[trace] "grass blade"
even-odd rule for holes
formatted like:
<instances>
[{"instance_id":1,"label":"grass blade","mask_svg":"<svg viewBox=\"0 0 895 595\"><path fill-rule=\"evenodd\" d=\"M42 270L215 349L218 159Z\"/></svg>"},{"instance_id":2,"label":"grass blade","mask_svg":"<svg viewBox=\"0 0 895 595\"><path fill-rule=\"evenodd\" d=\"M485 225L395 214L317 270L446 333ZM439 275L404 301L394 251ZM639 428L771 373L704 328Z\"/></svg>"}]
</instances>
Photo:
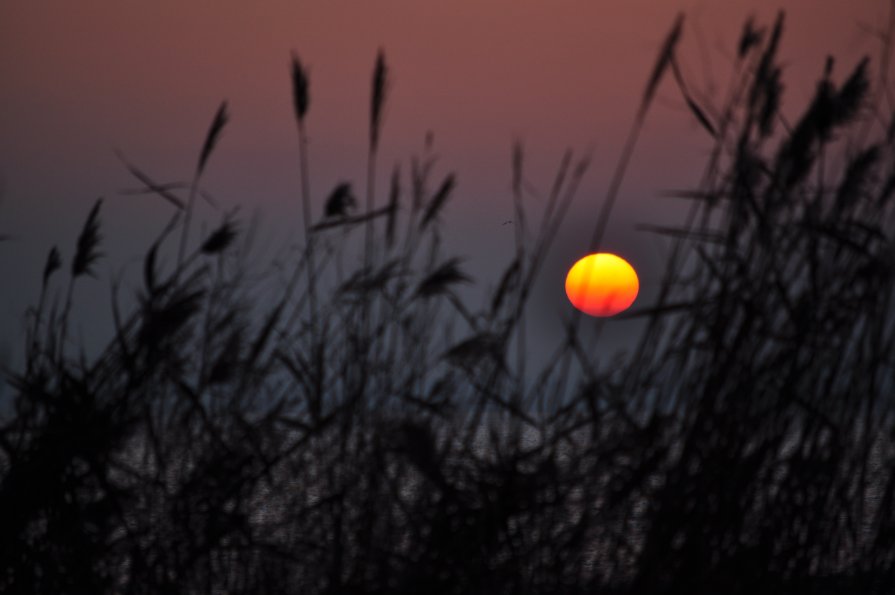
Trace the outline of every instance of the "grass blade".
<instances>
[{"instance_id":1,"label":"grass blade","mask_svg":"<svg viewBox=\"0 0 895 595\"><path fill-rule=\"evenodd\" d=\"M102 202L101 198L96 201L90 212L77 242L77 250L72 265L71 273L73 277L78 277L85 274L89 275L93 275L92 266L98 259L101 255L98 249L101 238L99 230L99 213Z\"/></svg>"},{"instance_id":2,"label":"grass blade","mask_svg":"<svg viewBox=\"0 0 895 595\"><path fill-rule=\"evenodd\" d=\"M455 178L454 174L449 174L445 179L429 204L420 223L420 230L425 229L438 215L448 199L455 185Z\"/></svg>"},{"instance_id":3,"label":"grass blade","mask_svg":"<svg viewBox=\"0 0 895 595\"><path fill-rule=\"evenodd\" d=\"M228 123L229 117L226 100L220 106L207 133L200 155L196 172L196 178L200 177L205 167L210 156L219 140L224 127Z\"/></svg>"},{"instance_id":4,"label":"grass blade","mask_svg":"<svg viewBox=\"0 0 895 595\"><path fill-rule=\"evenodd\" d=\"M299 57L293 52L292 59L293 106L296 119L300 121L304 119L309 106L309 81L305 70L300 61Z\"/></svg>"}]
</instances>

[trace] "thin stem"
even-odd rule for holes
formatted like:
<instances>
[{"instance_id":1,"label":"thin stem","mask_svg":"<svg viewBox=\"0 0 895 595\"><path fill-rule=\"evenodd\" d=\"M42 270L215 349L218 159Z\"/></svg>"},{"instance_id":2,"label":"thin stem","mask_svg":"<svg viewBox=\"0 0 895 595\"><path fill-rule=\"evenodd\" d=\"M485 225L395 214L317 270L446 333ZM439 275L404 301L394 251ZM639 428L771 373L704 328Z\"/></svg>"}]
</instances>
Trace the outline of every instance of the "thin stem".
<instances>
[{"instance_id":1,"label":"thin stem","mask_svg":"<svg viewBox=\"0 0 895 595\"><path fill-rule=\"evenodd\" d=\"M297 118L297 129L299 141L299 156L301 195L306 244L305 249L306 271L308 283L308 295L311 336L311 350L313 362L319 362L317 355L322 347L317 322L318 312L317 303L316 272L314 252L314 235L311 229L312 223L312 218L309 171L307 153L307 138L303 118ZM315 422L319 420L319 402L322 390L322 368L315 366L314 373L314 399L316 416Z\"/></svg>"},{"instance_id":2,"label":"thin stem","mask_svg":"<svg viewBox=\"0 0 895 595\"><path fill-rule=\"evenodd\" d=\"M179 275L184 259L191 221L193 208L198 185L198 175L196 175L191 183L189 195L186 207L184 220L179 247L176 271L175 276Z\"/></svg>"}]
</instances>

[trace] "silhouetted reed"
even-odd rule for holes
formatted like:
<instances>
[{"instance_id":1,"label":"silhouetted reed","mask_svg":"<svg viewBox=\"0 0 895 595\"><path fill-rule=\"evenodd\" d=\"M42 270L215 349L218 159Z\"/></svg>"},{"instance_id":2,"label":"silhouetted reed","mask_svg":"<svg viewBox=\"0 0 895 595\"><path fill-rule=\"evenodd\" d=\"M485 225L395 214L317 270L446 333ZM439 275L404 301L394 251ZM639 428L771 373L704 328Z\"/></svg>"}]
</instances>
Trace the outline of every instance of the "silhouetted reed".
<instances>
[{"instance_id":1,"label":"silhouetted reed","mask_svg":"<svg viewBox=\"0 0 895 595\"><path fill-rule=\"evenodd\" d=\"M213 120L190 185L159 184L125 161L132 175L173 210L171 222L147 251L135 307L121 312L113 301L114 335L100 353L87 357L66 340L72 289L100 258L99 202L92 208L74 251L62 316L55 307L63 253L53 247L42 272L40 301L29 314L25 366L8 374L17 396L0 432L0 590L12 593L594 593L889 593L895 582L895 359L893 192L895 188L895 122L871 91L866 59L838 85L830 63L811 102L789 128L779 125L784 90L777 50L783 31L782 14L769 33L749 20L740 38L729 93L719 106L705 105L677 65L684 20L677 19L659 55L594 229L598 247L641 126L664 74L671 70L688 108L714 144L699 186L670 194L691 203L682 227L651 226L668 240L668 261L655 302L623 316L643 318L642 336L633 351L608 363L595 360L576 316L551 361L527 377L524 318L529 296L590 160L565 153L538 221L522 201L524 154L520 145L513 150L514 217L519 225L515 253L481 308L461 300L456 288L471 281L457 257L442 253L440 217L459 188L453 173L439 175L430 148L392 175L388 204L377 209L373 200L375 162L387 77L381 53L374 68L366 210L360 213L349 183L341 183L316 207L309 191L305 131L311 88L297 57L291 68L299 142L305 248L283 269L251 273L245 261L244 227L230 214L205 238L190 238L190 221L204 168L228 118L224 103ZM176 231L180 236L173 268L163 258ZM362 224L364 242L350 241Z\"/></svg>"}]
</instances>

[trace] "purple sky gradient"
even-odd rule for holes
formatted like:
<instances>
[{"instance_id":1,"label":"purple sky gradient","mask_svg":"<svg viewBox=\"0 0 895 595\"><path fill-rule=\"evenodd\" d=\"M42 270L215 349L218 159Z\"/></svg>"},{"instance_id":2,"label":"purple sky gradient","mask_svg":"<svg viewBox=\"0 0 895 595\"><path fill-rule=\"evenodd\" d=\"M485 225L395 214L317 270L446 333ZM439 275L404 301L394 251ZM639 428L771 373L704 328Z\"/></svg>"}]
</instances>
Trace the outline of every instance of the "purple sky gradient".
<instances>
[{"instance_id":1,"label":"purple sky gradient","mask_svg":"<svg viewBox=\"0 0 895 595\"><path fill-rule=\"evenodd\" d=\"M246 217L258 209L265 231L263 244L271 250L299 237L297 154L288 66L291 49L309 66L312 188L318 217L327 192L342 179L363 187L370 73L377 48L384 48L392 75L380 161L383 190L393 163L406 164L431 129L442 174L456 170L459 184L446 221L449 245L468 257L468 268L486 289L512 250L510 193L510 148L516 138L527 148L527 178L533 187L546 192L564 149L593 150L593 164L535 296L535 327L547 333L567 311L562 282L566 268L586 250L593 223L660 43L679 10L688 15L680 54L689 81L707 97L718 97L727 82L739 29L748 14L769 25L779 7L787 10L787 27L782 46L785 68L784 113L794 114L808 102L827 53L837 56L836 77L845 76L862 54L878 55L879 45L866 28L885 27L889 4L886 0L722 1L627 0L623 2L522 0L437 2L419 1L198 1L46 1L0 3L0 233L15 236L0 246L0 354L21 352L22 312L37 296L42 264L49 246L57 243L68 263L84 217L97 196L106 196L104 222L106 259L99 265L100 280L76 295L83 312L80 336L107 333L108 325L90 318L108 311L108 277L139 269L139 258L171 212L159 199L118 195L120 190L136 186L115 156L115 148L161 181L188 180L207 126L221 100L228 99L233 118L208 169L205 185L226 207L241 205ZM664 258L664 242L634 230L637 223L673 223L679 215L675 202L657 196L661 190L694 185L710 141L686 110L673 84L664 84L645 128L606 237L606 249L623 254L639 269L645 297ZM207 210L198 216L212 226L220 217Z\"/></svg>"}]
</instances>

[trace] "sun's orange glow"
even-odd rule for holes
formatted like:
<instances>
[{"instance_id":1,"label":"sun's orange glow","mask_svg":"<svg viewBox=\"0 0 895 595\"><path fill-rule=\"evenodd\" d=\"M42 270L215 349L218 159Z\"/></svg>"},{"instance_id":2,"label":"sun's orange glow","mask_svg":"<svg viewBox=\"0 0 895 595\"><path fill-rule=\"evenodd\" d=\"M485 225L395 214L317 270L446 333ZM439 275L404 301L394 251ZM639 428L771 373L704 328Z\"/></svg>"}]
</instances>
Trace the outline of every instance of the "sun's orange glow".
<instances>
[{"instance_id":1,"label":"sun's orange glow","mask_svg":"<svg viewBox=\"0 0 895 595\"><path fill-rule=\"evenodd\" d=\"M565 283L566 293L570 301L575 307L588 315L602 317L612 316L627 309L636 299L639 289L639 280L634 268L624 259L616 255L608 253L596 253L584 257L576 262L568 272Z\"/></svg>"}]
</instances>

